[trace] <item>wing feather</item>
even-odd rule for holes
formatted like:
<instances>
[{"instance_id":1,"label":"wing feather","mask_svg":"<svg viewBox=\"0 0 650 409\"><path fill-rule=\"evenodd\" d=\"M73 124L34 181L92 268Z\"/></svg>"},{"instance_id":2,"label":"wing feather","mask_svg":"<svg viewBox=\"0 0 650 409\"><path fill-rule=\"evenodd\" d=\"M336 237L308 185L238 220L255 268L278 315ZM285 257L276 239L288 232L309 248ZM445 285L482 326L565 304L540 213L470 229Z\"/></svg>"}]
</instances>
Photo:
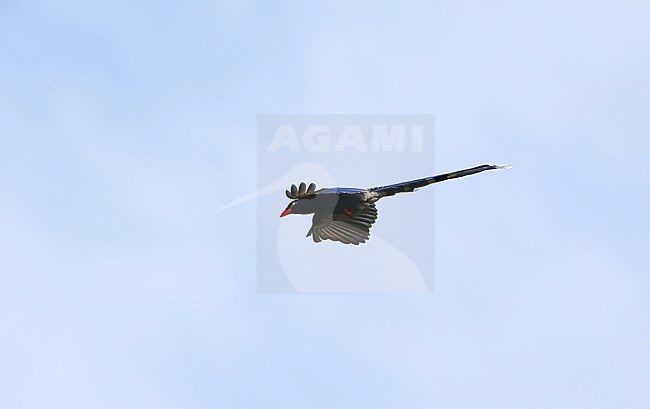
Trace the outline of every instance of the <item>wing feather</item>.
<instances>
[{"instance_id":1,"label":"wing feather","mask_svg":"<svg viewBox=\"0 0 650 409\"><path fill-rule=\"evenodd\" d=\"M347 244L358 241L358 237L356 233L349 228L345 226L341 223L333 223L331 227L327 230L332 232L336 235L343 241L347 241L346 245Z\"/></svg>"},{"instance_id":2,"label":"wing feather","mask_svg":"<svg viewBox=\"0 0 650 409\"><path fill-rule=\"evenodd\" d=\"M345 244L352 244L357 245L366 242L369 238L371 225L376 221L377 215L377 211L374 203L370 203L363 208L350 215L344 214L331 214L315 213L312 222L312 226L308 234L311 235L314 242L320 242L324 240L338 241Z\"/></svg>"}]
</instances>

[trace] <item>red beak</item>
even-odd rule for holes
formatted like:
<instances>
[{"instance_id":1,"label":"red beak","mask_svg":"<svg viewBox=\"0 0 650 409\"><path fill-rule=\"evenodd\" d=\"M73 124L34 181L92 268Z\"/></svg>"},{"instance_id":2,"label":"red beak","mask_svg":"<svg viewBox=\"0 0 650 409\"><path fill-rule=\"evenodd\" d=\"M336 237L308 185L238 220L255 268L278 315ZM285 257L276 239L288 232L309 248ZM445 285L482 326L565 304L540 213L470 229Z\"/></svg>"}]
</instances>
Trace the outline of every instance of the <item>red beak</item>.
<instances>
[{"instance_id":1,"label":"red beak","mask_svg":"<svg viewBox=\"0 0 650 409\"><path fill-rule=\"evenodd\" d=\"M291 214L291 209L292 208L288 207L281 213L280 217L283 217L289 214Z\"/></svg>"}]
</instances>

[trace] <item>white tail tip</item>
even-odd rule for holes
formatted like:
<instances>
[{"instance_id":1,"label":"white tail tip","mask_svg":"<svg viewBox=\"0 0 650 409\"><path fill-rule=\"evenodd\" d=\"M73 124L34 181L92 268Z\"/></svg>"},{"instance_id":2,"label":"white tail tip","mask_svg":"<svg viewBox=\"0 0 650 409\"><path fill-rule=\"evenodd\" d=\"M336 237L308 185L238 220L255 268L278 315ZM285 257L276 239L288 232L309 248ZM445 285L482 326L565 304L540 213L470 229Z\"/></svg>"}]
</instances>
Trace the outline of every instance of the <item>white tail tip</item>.
<instances>
[{"instance_id":1,"label":"white tail tip","mask_svg":"<svg viewBox=\"0 0 650 409\"><path fill-rule=\"evenodd\" d=\"M507 169L512 168L512 165L510 164L506 164L504 165L496 165L496 169Z\"/></svg>"}]
</instances>

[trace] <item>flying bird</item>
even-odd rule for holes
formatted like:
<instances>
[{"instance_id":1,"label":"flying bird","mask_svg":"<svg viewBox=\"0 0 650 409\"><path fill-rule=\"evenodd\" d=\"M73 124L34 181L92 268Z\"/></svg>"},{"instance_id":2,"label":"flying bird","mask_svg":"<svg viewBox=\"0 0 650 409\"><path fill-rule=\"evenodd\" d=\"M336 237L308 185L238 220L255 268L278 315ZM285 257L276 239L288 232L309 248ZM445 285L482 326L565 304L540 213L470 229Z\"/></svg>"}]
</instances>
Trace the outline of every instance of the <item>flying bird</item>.
<instances>
[{"instance_id":1,"label":"flying bird","mask_svg":"<svg viewBox=\"0 0 650 409\"><path fill-rule=\"evenodd\" d=\"M511 165L493 165L485 164L476 167L405 182L365 189L353 188L325 188L316 190L316 185L312 183L308 186L303 182L297 187L293 184L290 190L286 190L286 196L292 200L279 217L283 217L292 214L313 214L312 225L307 234L317 243L326 240L337 241L346 244L358 245L367 241L370 235L370 229L377 218L377 211L375 203L381 198L405 192L412 192L419 188L435 183L471 175L489 170L506 169Z\"/></svg>"}]
</instances>

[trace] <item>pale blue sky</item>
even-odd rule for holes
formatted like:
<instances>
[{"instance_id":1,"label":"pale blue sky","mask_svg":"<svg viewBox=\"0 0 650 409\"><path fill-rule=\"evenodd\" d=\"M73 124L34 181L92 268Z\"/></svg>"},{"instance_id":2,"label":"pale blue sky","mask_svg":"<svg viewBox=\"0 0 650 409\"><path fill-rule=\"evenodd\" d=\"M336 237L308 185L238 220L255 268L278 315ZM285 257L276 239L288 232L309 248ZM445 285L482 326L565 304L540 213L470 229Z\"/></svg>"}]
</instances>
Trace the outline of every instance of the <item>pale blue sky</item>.
<instances>
[{"instance_id":1,"label":"pale blue sky","mask_svg":"<svg viewBox=\"0 0 650 409\"><path fill-rule=\"evenodd\" d=\"M0 408L215 408L427 408L434 407L645 408L650 406L649 183L646 171L650 140L650 35L648 2L537 2L355 3L195 2L176 5L141 2L4 1L0 7L0 381ZM481 175L435 187L435 293L427 295L261 295L257 293L256 246L256 205L252 202L217 214L215 208L256 188L256 115L262 113L435 114L436 170L451 170L487 162L512 162L516 168L500 174ZM395 198L379 205L382 227L388 231L407 203L423 210L433 196L423 191L409 199ZM404 169L377 169L377 184L401 180Z\"/></svg>"}]
</instances>

